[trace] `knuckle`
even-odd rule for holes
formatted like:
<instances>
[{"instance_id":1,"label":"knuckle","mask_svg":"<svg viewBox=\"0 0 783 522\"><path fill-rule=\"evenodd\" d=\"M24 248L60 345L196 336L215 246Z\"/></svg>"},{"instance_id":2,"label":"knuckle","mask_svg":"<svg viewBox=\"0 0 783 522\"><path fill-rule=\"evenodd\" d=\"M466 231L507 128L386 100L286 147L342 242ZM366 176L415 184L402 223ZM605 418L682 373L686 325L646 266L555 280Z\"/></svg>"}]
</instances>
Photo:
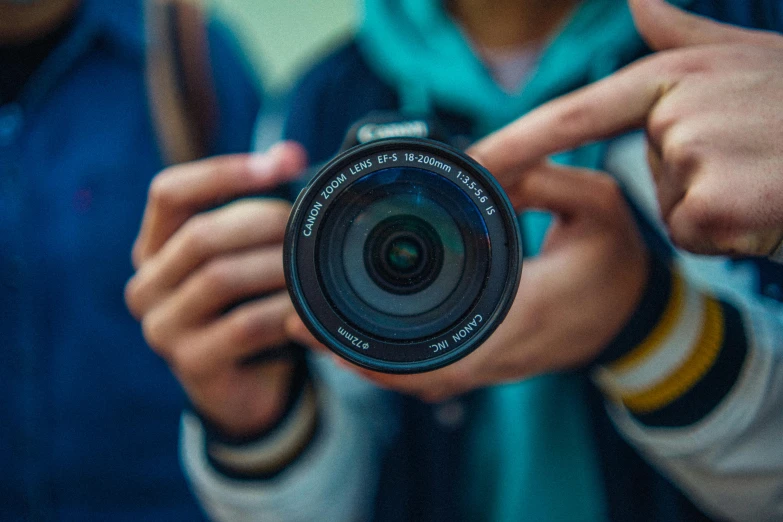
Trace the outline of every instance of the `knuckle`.
<instances>
[{"instance_id":1,"label":"knuckle","mask_svg":"<svg viewBox=\"0 0 783 522\"><path fill-rule=\"evenodd\" d=\"M148 196L149 201L156 206L165 207L175 206L178 201L177 197L178 193L174 179L177 174L177 167L172 167L163 171L154 177L149 187Z\"/></svg>"},{"instance_id":2,"label":"knuckle","mask_svg":"<svg viewBox=\"0 0 783 522\"><path fill-rule=\"evenodd\" d=\"M701 191L689 190L681 201L665 219L666 225L673 244L681 248L697 253L715 253L715 245L720 242L725 241L731 228L731 216L723 208L716 206L708 194Z\"/></svg>"},{"instance_id":3,"label":"knuckle","mask_svg":"<svg viewBox=\"0 0 783 522\"><path fill-rule=\"evenodd\" d=\"M704 72L709 69L711 62L709 55L700 49L693 49L687 52L680 52L676 50L670 50L659 53L659 58L658 63L661 73L670 78L686 78L690 76Z\"/></svg>"},{"instance_id":4,"label":"knuckle","mask_svg":"<svg viewBox=\"0 0 783 522\"><path fill-rule=\"evenodd\" d=\"M573 104L575 103L569 103L558 111L555 118L555 124L551 127L556 134L563 134L554 138L554 140L559 142L565 139L569 136L573 129L584 129L594 127L594 120L596 111L596 107L585 103Z\"/></svg>"},{"instance_id":5,"label":"knuckle","mask_svg":"<svg viewBox=\"0 0 783 522\"><path fill-rule=\"evenodd\" d=\"M608 176L599 176L598 180L601 192L604 198L609 201L618 202L623 200L623 194L621 188L615 179Z\"/></svg>"},{"instance_id":6,"label":"knuckle","mask_svg":"<svg viewBox=\"0 0 783 522\"><path fill-rule=\"evenodd\" d=\"M207 370L203 359L196 350L186 344L179 343L171 353L169 359L171 367L175 374L190 381L197 379L205 374Z\"/></svg>"},{"instance_id":7,"label":"knuckle","mask_svg":"<svg viewBox=\"0 0 783 522\"><path fill-rule=\"evenodd\" d=\"M679 217L685 221L689 227L701 232L705 232L719 228L724 224L725 219L721 212L715 206L708 195L700 191L690 190L686 194L678 211Z\"/></svg>"},{"instance_id":8,"label":"knuckle","mask_svg":"<svg viewBox=\"0 0 783 522\"><path fill-rule=\"evenodd\" d=\"M676 125L669 129L663 141L662 150L662 154L663 160L667 166L675 172L686 172L696 167L699 163L701 158L702 140L699 133L693 127L682 125Z\"/></svg>"},{"instance_id":9,"label":"knuckle","mask_svg":"<svg viewBox=\"0 0 783 522\"><path fill-rule=\"evenodd\" d=\"M624 198L622 190L616 180L608 176L599 175L596 180L594 195L598 198L601 207L613 211L624 205Z\"/></svg>"},{"instance_id":10,"label":"knuckle","mask_svg":"<svg viewBox=\"0 0 783 522\"><path fill-rule=\"evenodd\" d=\"M263 339L264 331L255 315L245 310L239 310L231 316L227 326L228 343L233 346L245 346L251 343L259 344L257 343Z\"/></svg>"},{"instance_id":11,"label":"knuckle","mask_svg":"<svg viewBox=\"0 0 783 522\"><path fill-rule=\"evenodd\" d=\"M236 271L231 262L224 260L216 260L210 262L203 268L199 277L199 283L208 296L215 297L229 294L235 287L236 275Z\"/></svg>"},{"instance_id":12,"label":"knuckle","mask_svg":"<svg viewBox=\"0 0 783 522\"><path fill-rule=\"evenodd\" d=\"M137 277L132 277L126 284L124 290L124 298L126 305L131 313L137 320L143 315L142 298L139 281Z\"/></svg>"},{"instance_id":13,"label":"knuckle","mask_svg":"<svg viewBox=\"0 0 783 522\"><path fill-rule=\"evenodd\" d=\"M676 225L672 223L667 223L667 228L672 244L679 249L682 249L694 252L697 251L697 244L693 241L693 237L688 230Z\"/></svg>"},{"instance_id":14,"label":"knuckle","mask_svg":"<svg viewBox=\"0 0 783 522\"><path fill-rule=\"evenodd\" d=\"M680 114L673 110L671 104L663 102L654 106L647 119L646 132L652 143L658 144L662 143L668 130L676 124L680 117Z\"/></svg>"},{"instance_id":15,"label":"knuckle","mask_svg":"<svg viewBox=\"0 0 783 522\"><path fill-rule=\"evenodd\" d=\"M248 168L249 164L247 159L244 155L234 156L224 157L222 161L211 163L212 176L219 177L227 186L231 187L233 193L237 195L242 194L250 195L254 189L258 184L258 174L256 169Z\"/></svg>"},{"instance_id":16,"label":"knuckle","mask_svg":"<svg viewBox=\"0 0 783 522\"><path fill-rule=\"evenodd\" d=\"M212 245L215 237L212 225L209 219L206 215L199 214L191 217L182 229L184 255L199 257L204 257L210 254Z\"/></svg>"},{"instance_id":17,"label":"knuckle","mask_svg":"<svg viewBox=\"0 0 783 522\"><path fill-rule=\"evenodd\" d=\"M144 316L142 320L142 331L145 339L151 348L162 357L167 358L167 350L166 348L168 343L167 328L166 324L160 314L152 312Z\"/></svg>"}]
</instances>

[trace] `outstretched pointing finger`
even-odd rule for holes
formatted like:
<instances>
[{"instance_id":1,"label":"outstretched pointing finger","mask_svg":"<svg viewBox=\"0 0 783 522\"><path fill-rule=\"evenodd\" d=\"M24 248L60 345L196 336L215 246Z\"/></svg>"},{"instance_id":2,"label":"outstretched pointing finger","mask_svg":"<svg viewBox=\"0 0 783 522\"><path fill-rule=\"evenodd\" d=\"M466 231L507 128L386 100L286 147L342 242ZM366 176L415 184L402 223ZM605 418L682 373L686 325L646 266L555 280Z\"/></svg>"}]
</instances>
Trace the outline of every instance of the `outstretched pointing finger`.
<instances>
[{"instance_id":1,"label":"outstretched pointing finger","mask_svg":"<svg viewBox=\"0 0 783 522\"><path fill-rule=\"evenodd\" d=\"M609 137L644 125L648 114L672 82L653 60L648 60L620 71L614 75L542 106L509 125L483 139L469 149L468 153L494 174L504 187L518 178L519 172L535 165L551 154L576 148L584 144Z\"/></svg>"}]
</instances>

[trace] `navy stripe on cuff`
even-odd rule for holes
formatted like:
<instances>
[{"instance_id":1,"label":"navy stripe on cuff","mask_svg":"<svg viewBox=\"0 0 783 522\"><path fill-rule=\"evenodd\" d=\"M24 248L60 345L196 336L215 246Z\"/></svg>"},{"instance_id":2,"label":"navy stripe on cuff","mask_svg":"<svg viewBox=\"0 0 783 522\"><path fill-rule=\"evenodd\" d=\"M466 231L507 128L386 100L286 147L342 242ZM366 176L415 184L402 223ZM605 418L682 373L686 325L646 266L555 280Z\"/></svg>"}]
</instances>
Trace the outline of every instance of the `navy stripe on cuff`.
<instances>
[{"instance_id":1,"label":"navy stripe on cuff","mask_svg":"<svg viewBox=\"0 0 783 522\"><path fill-rule=\"evenodd\" d=\"M726 396L739 378L748 352L747 340L741 316L737 309L731 305L721 301L724 321L724 340L714 364L696 384L673 402L658 410L644 414L633 414L639 421L648 426L655 427L683 427L696 423L712 412Z\"/></svg>"}]
</instances>

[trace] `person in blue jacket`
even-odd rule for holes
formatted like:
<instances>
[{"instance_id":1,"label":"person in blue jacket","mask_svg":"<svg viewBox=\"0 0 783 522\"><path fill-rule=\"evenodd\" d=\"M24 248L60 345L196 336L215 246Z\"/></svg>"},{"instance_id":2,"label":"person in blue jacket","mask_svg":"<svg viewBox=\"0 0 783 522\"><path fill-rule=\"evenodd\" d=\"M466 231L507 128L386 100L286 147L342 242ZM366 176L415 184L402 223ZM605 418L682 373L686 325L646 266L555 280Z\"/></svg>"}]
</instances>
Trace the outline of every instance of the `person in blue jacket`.
<instances>
[{"instance_id":1,"label":"person in blue jacket","mask_svg":"<svg viewBox=\"0 0 783 522\"><path fill-rule=\"evenodd\" d=\"M161 144L156 134L145 80L147 43L140 0L43 0L32 2L5 0L0 1L0 332L0 520L128 520L200 520L204 515L189 490L177 460L178 419L186 398L165 364L150 352L135 321L123 304L123 288L132 271L129 251L143 211L150 180L164 165ZM257 85L226 28L209 24L209 50L218 114L209 154L247 151L260 103Z\"/></svg>"},{"instance_id":2,"label":"person in blue jacket","mask_svg":"<svg viewBox=\"0 0 783 522\"><path fill-rule=\"evenodd\" d=\"M254 207L259 216L236 220L250 201L237 200L235 209L201 212L209 198L238 197L249 191L241 179L216 187L215 163L163 173L162 186L190 180L200 185L176 205L151 200L148 213L165 217L161 225L143 224L136 246L141 267L131 286L129 305L143 319L151 345L171 361L200 414L183 417L183 456L189 477L211 515L220 520L263 518L286 520L462 520L697 521L710 519L779 520L782 465L778 444L768 445L779 426L781 367L780 305L763 296L758 287L759 264L689 258L673 250L656 228L654 200L644 154L644 136L637 134L571 151L527 176L504 171L501 179L518 209L540 208L556 216L524 213L521 219L528 254L519 293L506 321L477 351L449 367L416 377L361 373L380 384L439 402L433 406L384 392L313 356L309 368L312 385L298 385L287 395L267 377L263 395L287 406L241 409L255 394L233 364L254 344L247 338L308 338L282 298L261 320L262 300L216 317L213 313L252 288L282 289L282 263L271 257L283 234L279 208L271 212L272 203ZM467 0L365 0L365 19L357 37L321 62L303 79L292 103L286 136L303 144L315 164L335 155L350 124L374 110L434 115L469 144L549 100L600 79L649 52L621 0L480 3ZM676 4L733 23L777 29L782 23L775 2L731 3L684 0ZM266 156L266 182L287 178L302 154L287 143ZM253 247L252 254L266 275L249 276L235 245ZM199 252L199 263L184 267L173 253ZM616 183L620 182L634 204L633 212ZM222 239L204 242L204 230ZM221 236L238 231L236 243ZM497 158L478 156L489 165ZM617 182L595 170L609 171Z\"/></svg>"}]
</instances>

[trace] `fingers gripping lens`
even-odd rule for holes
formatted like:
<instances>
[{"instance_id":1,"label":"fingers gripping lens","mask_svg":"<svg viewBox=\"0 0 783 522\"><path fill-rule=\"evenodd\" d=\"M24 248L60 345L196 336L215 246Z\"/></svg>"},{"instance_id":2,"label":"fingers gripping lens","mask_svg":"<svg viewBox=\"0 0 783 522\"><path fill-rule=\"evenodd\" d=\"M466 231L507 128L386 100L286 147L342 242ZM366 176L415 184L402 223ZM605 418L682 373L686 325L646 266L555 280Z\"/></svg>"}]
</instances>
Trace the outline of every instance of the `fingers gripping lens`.
<instances>
[{"instance_id":1,"label":"fingers gripping lens","mask_svg":"<svg viewBox=\"0 0 783 522\"><path fill-rule=\"evenodd\" d=\"M404 373L434 369L461 358L481 343L503 319L517 288L521 258L516 218L508 200L488 173L462 153L431 140L417 139L382 140L348 150L325 166L297 198L286 235L285 254L286 278L296 309L314 335L336 353L360 365L380 371Z\"/></svg>"}]
</instances>

